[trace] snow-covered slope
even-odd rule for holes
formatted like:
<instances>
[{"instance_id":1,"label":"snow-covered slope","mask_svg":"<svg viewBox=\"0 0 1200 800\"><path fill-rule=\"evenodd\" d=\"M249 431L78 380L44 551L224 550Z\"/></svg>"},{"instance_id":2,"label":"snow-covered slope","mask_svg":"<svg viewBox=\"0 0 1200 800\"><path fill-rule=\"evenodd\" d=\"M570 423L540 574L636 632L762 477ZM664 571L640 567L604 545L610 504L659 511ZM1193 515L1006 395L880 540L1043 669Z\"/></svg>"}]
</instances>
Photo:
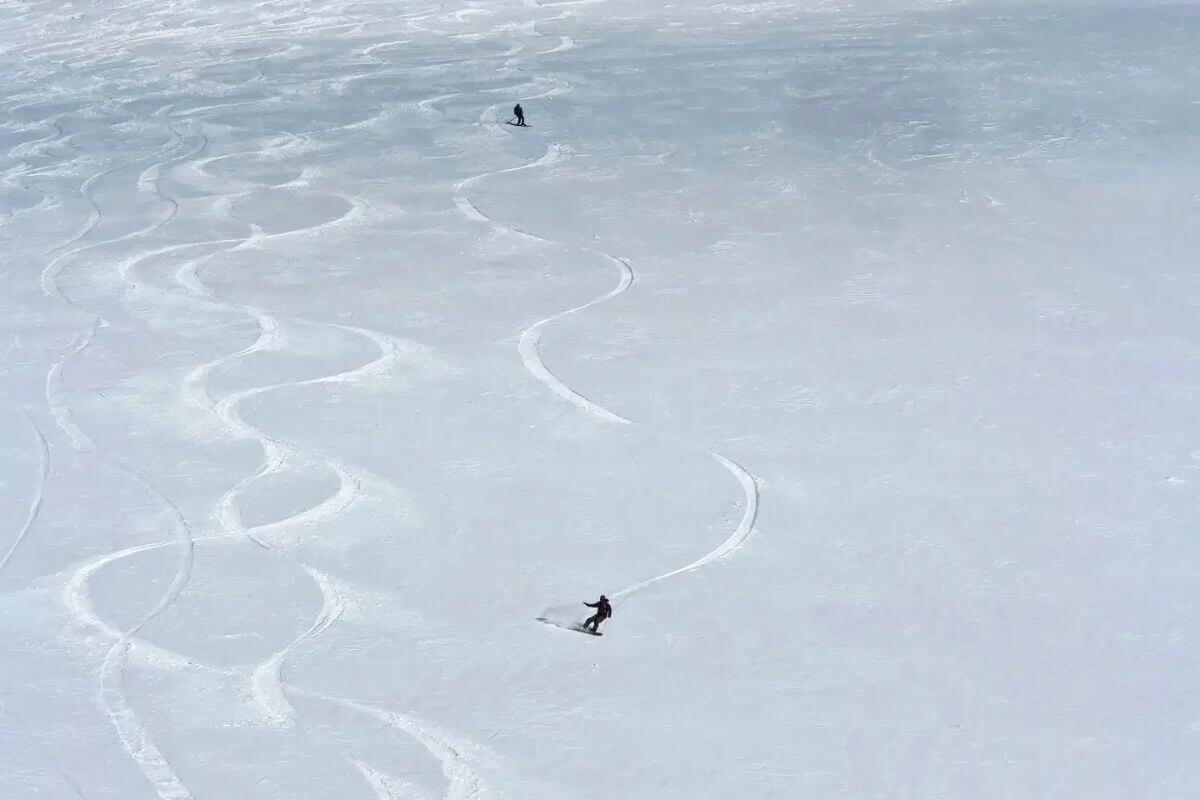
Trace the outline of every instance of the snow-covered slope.
<instances>
[{"instance_id":1,"label":"snow-covered slope","mask_svg":"<svg viewBox=\"0 0 1200 800\"><path fill-rule=\"evenodd\" d=\"M0 1L0 522L0 798L593 800L1200 798L1200 416L1200 68L1195 5L892 0L732 3L583 0L41 2ZM565 631L602 591L615 601L603 639ZM531 128L505 124L520 100Z\"/></svg>"}]
</instances>

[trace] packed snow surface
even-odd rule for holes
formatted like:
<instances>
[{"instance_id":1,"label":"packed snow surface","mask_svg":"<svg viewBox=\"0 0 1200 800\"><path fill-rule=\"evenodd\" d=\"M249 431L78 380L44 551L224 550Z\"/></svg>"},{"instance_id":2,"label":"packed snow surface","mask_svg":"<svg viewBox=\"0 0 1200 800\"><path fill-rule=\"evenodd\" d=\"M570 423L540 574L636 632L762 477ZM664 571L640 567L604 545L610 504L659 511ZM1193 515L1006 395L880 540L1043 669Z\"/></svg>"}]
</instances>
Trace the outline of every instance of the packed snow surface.
<instances>
[{"instance_id":1,"label":"packed snow surface","mask_svg":"<svg viewBox=\"0 0 1200 800\"><path fill-rule=\"evenodd\" d=\"M0 797L130 800L735 800L1194 800L1200 793L1200 8L1154 2L886 0L703 1L539 0L0 0ZM571 632L602 591L616 608L600 639ZM519 100L531 127L508 125Z\"/></svg>"}]
</instances>

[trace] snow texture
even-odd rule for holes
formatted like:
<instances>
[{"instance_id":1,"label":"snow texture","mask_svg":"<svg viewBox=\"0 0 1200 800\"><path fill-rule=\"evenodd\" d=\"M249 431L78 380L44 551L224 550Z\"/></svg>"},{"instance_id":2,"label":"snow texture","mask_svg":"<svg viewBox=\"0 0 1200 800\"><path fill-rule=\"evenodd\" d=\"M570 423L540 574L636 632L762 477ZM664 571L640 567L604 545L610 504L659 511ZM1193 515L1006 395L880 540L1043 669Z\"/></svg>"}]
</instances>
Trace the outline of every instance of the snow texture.
<instances>
[{"instance_id":1,"label":"snow texture","mask_svg":"<svg viewBox=\"0 0 1200 800\"><path fill-rule=\"evenodd\" d=\"M0 0L0 513L0 798L507 800L868 800L1186 800L1200 797L1200 121L1200 7L1142 0L833 0L653 3L648 0L157 0ZM615 603L601 639L565 634L602 591ZM520 101L531 127L506 124Z\"/></svg>"}]
</instances>

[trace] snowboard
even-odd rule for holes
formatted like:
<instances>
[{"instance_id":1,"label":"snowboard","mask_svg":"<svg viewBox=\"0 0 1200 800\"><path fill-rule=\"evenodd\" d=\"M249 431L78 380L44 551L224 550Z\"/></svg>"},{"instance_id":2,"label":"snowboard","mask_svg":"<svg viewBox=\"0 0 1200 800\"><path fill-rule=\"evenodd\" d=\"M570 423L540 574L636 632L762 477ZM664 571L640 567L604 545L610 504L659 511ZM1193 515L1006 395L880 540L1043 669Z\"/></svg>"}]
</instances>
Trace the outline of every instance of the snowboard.
<instances>
[{"instance_id":1,"label":"snowboard","mask_svg":"<svg viewBox=\"0 0 1200 800\"><path fill-rule=\"evenodd\" d=\"M604 633L597 631L593 632L593 631L580 625L574 628L576 631L590 635L597 636L602 636Z\"/></svg>"}]
</instances>

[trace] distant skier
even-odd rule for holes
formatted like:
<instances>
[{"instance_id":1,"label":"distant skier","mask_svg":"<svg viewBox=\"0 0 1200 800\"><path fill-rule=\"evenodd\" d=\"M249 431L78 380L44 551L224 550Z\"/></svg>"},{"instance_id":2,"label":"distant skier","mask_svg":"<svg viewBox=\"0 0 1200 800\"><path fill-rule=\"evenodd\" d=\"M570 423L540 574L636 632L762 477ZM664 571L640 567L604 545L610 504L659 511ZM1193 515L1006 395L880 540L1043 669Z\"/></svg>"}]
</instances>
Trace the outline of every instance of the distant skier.
<instances>
[{"instance_id":1,"label":"distant skier","mask_svg":"<svg viewBox=\"0 0 1200 800\"><path fill-rule=\"evenodd\" d=\"M599 624L609 618L613 615L611 605L607 597L602 594L596 603L590 603L584 602L585 606L597 609L596 613L585 621L583 626L585 630L590 629L592 633L597 633Z\"/></svg>"},{"instance_id":2,"label":"distant skier","mask_svg":"<svg viewBox=\"0 0 1200 800\"><path fill-rule=\"evenodd\" d=\"M526 126L524 115L524 111L519 103L514 106L513 112L517 120L516 125L519 126Z\"/></svg>"}]
</instances>

